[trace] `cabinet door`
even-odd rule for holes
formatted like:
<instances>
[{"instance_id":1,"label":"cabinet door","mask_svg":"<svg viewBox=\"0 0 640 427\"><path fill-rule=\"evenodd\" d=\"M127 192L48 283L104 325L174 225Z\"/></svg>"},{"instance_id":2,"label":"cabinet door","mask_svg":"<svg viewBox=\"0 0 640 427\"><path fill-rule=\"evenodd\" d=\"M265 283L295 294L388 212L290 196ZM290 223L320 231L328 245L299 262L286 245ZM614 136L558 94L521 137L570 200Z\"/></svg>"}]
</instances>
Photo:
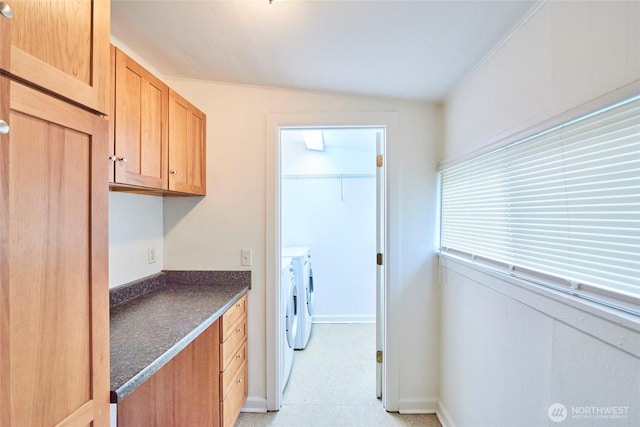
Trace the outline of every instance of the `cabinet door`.
<instances>
[{"instance_id":1,"label":"cabinet door","mask_svg":"<svg viewBox=\"0 0 640 427\"><path fill-rule=\"evenodd\" d=\"M218 322L215 322L198 337L150 378L118 404L117 414L119 427L155 426L162 427L205 426L219 426L218 344L219 336Z\"/></svg>"},{"instance_id":2,"label":"cabinet door","mask_svg":"<svg viewBox=\"0 0 640 427\"><path fill-rule=\"evenodd\" d=\"M107 121L97 115L0 76L2 118L10 125L10 131L0 136L0 388L0 426L83 425L107 426L109 422L108 266L107 205L107 170L104 160L107 150Z\"/></svg>"},{"instance_id":3,"label":"cabinet door","mask_svg":"<svg viewBox=\"0 0 640 427\"><path fill-rule=\"evenodd\" d=\"M205 114L199 110L170 88L169 97L169 190L198 195L206 195L206 139L205 135L206 119Z\"/></svg>"},{"instance_id":4,"label":"cabinet door","mask_svg":"<svg viewBox=\"0 0 640 427\"><path fill-rule=\"evenodd\" d=\"M110 2L103 0L6 0L5 3L14 16L10 18L0 15L0 33L3 46L0 50L0 67L5 71L30 83L41 87L96 111L107 113L108 68L109 58Z\"/></svg>"},{"instance_id":5,"label":"cabinet door","mask_svg":"<svg viewBox=\"0 0 640 427\"><path fill-rule=\"evenodd\" d=\"M152 74L121 51L116 48L115 117L115 154L117 158L115 170L115 182L149 188L164 190L168 189L168 165L167 161L168 153L168 87Z\"/></svg>"}]
</instances>

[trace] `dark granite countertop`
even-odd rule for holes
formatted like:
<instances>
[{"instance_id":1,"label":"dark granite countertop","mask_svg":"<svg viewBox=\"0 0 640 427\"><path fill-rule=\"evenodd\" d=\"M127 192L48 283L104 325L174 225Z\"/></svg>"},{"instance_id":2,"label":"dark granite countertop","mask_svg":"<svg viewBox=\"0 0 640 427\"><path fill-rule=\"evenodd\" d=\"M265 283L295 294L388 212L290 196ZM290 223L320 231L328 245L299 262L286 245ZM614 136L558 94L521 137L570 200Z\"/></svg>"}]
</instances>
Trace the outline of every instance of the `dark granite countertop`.
<instances>
[{"instance_id":1,"label":"dark granite countertop","mask_svg":"<svg viewBox=\"0 0 640 427\"><path fill-rule=\"evenodd\" d=\"M250 272L164 272L152 277L111 290L110 331L111 361L111 404L122 400L190 343L248 291L250 287Z\"/></svg>"}]
</instances>

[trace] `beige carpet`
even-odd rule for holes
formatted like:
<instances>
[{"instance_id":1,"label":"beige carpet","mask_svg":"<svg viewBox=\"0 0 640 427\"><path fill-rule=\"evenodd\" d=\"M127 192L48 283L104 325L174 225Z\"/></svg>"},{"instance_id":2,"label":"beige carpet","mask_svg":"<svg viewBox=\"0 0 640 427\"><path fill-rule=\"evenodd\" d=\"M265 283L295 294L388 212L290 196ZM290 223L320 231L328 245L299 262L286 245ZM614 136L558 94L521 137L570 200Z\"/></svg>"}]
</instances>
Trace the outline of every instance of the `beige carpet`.
<instances>
[{"instance_id":1,"label":"beige carpet","mask_svg":"<svg viewBox=\"0 0 640 427\"><path fill-rule=\"evenodd\" d=\"M404 415L386 412L375 395L375 324L314 324L309 344L305 350L295 352L292 373L284 393L283 405L280 411L263 414L241 413L235 427L254 427L263 426L286 427L329 427L338 426L361 427L414 426L441 427L435 415Z\"/></svg>"}]
</instances>

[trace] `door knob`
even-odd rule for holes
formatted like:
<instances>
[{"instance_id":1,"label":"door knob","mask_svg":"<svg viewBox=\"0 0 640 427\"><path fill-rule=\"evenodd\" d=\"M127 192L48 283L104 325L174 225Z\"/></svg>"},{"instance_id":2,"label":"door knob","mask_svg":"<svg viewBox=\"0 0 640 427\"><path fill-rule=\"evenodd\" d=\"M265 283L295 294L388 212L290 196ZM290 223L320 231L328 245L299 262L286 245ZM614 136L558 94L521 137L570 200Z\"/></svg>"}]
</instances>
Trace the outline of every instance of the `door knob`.
<instances>
[{"instance_id":1,"label":"door knob","mask_svg":"<svg viewBox=\"0 0 640 427\"><path fill-rule=\"evenodd\" d=\"M8 124L4 121L0 119L0 134L8 134L10 129Z\"/></svg>"},{"instance_id":2,"label":"door knob","mask_svg":"<svg viewBox=\"0 0 640 427\"><path fill-rule=\"evenodd\" d=\"M0 2L0 15L8 19L10 19L13 17L13 13L8 3L2 2Z\"/></svg>"},{"instance_id":3,"label":"door knob","mask_svg":"<svg viewBox=\"0 0 640 427\"><path fill-rule=\"evenodd\" d=\"M177 170L171 170L170 174L171 173L173 175L177 175Z\"/></svg>"}]
</instances>

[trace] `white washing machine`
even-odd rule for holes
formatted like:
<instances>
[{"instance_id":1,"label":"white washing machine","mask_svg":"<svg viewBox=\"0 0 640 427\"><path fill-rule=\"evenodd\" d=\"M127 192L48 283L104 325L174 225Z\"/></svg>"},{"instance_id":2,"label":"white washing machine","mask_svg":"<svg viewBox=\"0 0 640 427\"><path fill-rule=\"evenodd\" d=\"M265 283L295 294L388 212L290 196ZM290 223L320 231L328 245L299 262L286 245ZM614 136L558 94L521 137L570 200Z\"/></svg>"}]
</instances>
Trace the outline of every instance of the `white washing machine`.
<instances>
[{"instance_id":1,"label":"white washing machine","mask_svg":"<svg viewBox=\"0 0 640 427\"><path fill-rule=\"evenodd\" d=\"M282 256L291 258L298 285L298 328L295 341L295 349L301 350L306 347L310 337L312 326L313 281L310 250L306 247L284 247L282 250Z\"/></svg>"},{"instance_id":2,"label":"white washing machine","mask_svg":"<svg viewBox=\"0 0 640 427\"><path fill-rule=\"evenodd\" d=\"M291 258L283 257L281 265L281 277L280 281L281 287L281 324L283 348L281 360L281 371L282 375L281 382L281 392L283 392L291 373L293 363L295 339L298 327L297 302L298 294L297 289L298 289Z\"/></svg>"}]
</instances>

